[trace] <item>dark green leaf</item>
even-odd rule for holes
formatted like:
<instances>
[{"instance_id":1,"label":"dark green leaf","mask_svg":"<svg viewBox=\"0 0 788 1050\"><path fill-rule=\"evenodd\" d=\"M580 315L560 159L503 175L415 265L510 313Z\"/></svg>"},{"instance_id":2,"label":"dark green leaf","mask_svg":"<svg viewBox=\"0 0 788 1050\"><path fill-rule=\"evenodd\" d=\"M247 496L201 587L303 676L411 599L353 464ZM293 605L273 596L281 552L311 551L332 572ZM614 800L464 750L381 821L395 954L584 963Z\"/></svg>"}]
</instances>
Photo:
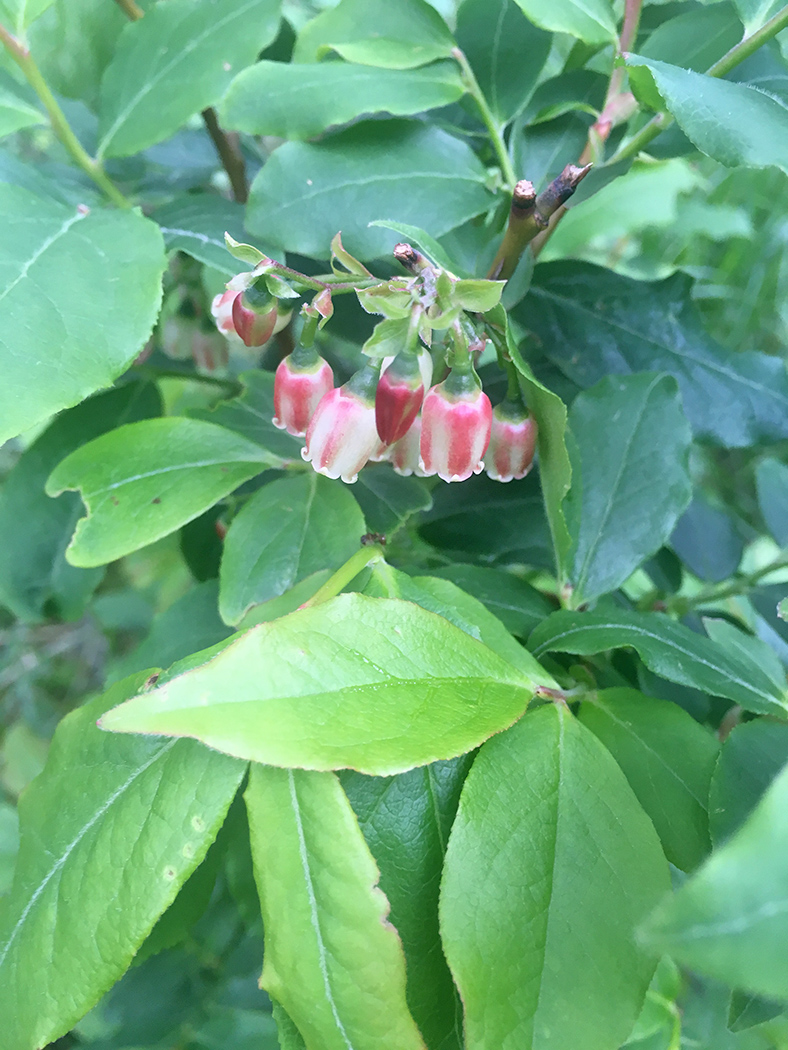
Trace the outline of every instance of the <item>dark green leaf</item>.
<instances>
[{"instance_id":1,"label":"dark green leaf","mask_svg":"<svg viewBox=\"0 0 788 1050\"><path fill-rule=\"evenodd\" d=\"M194 736L213 747L269 764L317 769L351 768L377 775L387 775L464 753L521 716L533 692L533 680L483 644L445 620L409 602L369 598L353 592L250 629L208 660L108 713L101 724L112 731Z\"/></svg>"},{"instance_id":2,"label":"dark green leaf","mask_svg":"<svg viewBox=\"0 0 788 1050\"><path fill-rule=\"evenodd\" d=\"M705 333L691 298L691 281L679 274L657 284L635 281L589 264L555 262L537 266L531 291L517 311L519 319L537 334L547 355L569 378L586 388L608 373L623 374L656 368L674 375L680 386L684 408L696 435L709 438L726 448L788 438L788 377L782 360L763 353L727 352Z\"/></svg>"},{"instance_id":3,"label":"dark green leaf","mask_svg":"<svg viewBox=\"0 0 788 1050\"><path fill-rule=\"evenodd\" d=\"M438 922L438 897L440 877L448 836L457 808L462 785L473 757L469 754L449 762L437 763L390 778L374 778L347 771L340 778L358 819L365 838L381 872L380 886L392 905L390 917L402 940L407 963L407 1000L412 1013L428 1045L448 1050L459 1050L462 1045L462 1012L442 950Z\"/></svg>"},{"instance_id":4,"label":"dark green leaf","mask_svg":"<svg viewBox=\"0 0 788 1050\"><path fill-rule=\"evenodd\" d=\"M9 217L0 255L0 318L3 334L0 346L0 368L3 378L0 396L0 443L40 422L64 407L72 406L100 388L110 386L142 349L159 309L164 258L162 237L155 224L132 211L81 210L38 197L16 186L0 185L0 210Z\"/></svg>"},{"instance_id":5,"label":"dark green leaf","mask_svg":"<svg viewBox=\"0 0 788 1050\"><path fill-rule=\"evenodd\" d=\"M245 797L249 818L253 857L265 931L265 951L261 985L286 1009L309 1048L375 1050L388 1045L403 1050L422 1050L423 1043L405 1002L405 960L397 932L386 920L390 904L378 886L380 874L336 775L253 765Z\"/></svg>"},{"instance_id":6,"label":"dark green leaf","mask_svg":"<svg viewBox=\"0 0 788 1050\"><path fill-rule=\"evenodd\" d=\"M432 575L449 580L482 602L504 625L512 634L526 638L535 627L556 608L545 595L514 574L498 568L468 564L454 564L443 568L431 570Z\"/></svg>"},{"instance_id":7,"label":"dark green leaf","mask_svg":"<svg viewBox=\"0 0 788 1050\"><path fill-rule=\"evenodd\" d=\"M0 492L0 533L4 538L0 548L0 601L23 620L36 620L53 613L65 619L78 618L104 572L76 569L65 561L64 552L83 508L76 494L65 494L52 501L44 492L45 482L53 467L69 452L119 424L157 415L162 408L157 389L150 383L132 382L119 388L89 399L58 417L26 451L6 478Z\"/></svg>"},{"instance_id":8,"label":"dark green leaf","mask_svg":"<svg viewBox=\"0 0 788 1050\"><path fill-rule=\"evenodd\" d=\"M442 247L432 236L422 229L408 224L389 220L372 220L369 225L375 227L381 227L392 230L428 255L432 261L441 267L451 272L458 272L455 265Z\"/></svg>"},{"instance_id":9,"label":"dark green leaf","mask_svg":"<svg viewBox=\"0 0 788 1050\"><path fill-rule=\"evenodd\" d=\"M562 171L567 162L566 157L577 157L587 140L589 126L593 118L585 112L570 111L558 117L523 129L518 135L515 127L513 149L513 162L516 171L526 171L538 192Z\"/></svg>"},{"instance_id":10,"label":"dark green leaf","mask_svg":"<svg viewBox=\"0 0 788 1050\"><path fill-rule=\"evenodd\" d=\"M649 58L669 61L675 65L702 73L742 39L742 26L731 3L722 2L707 6L698 6L663 22L651 33L642 49L642 54Z\"/></svg>"},{"instance_id":11,"label":"dark green leaf","mask_svg":"<svg viewBox=\"0 0 788 1050\"><path fill-rule=\"evenodd\" d=\"M788 724L758 719L735 727L725 741L711 782L709 801L710 829L715 846L719 846L742 826L773 780L788 761Z\"/></svg>"},{"instance_id":12,"label":"dark green leaf","mask_svg":"<svg viewBox=\"0 0 788 1050\"><path fill-rule=\"evenodd\" d=\"M425 228L432 235L437 237L490 207L494 198L485 186L487 172L467 145L437 127L401 120L363 123L316 144L288 143L276 150L253 183L247 215L248 229L268 243L318 259L328 259L330 240L341 229L345 247L356 257L367 260L387 253L398 239L394 234L367 224L383 215L395 215L398 220Z\"/></svg>"},{"instance_id":13,"label":"dark green leaf","mask_svg":"<svg viewBox=\"0 0 788 1050\"><path fill-rule=\"evenodd\" d=\"M226 536L220 571L220 613L226 623L237 624L251 607L280 595L308 576L323 569L337 569L357 550L365 530L365 522L358 505L346 486L321 476L310 470L296 477L286 477L266 485L251 498L232 522Z\"/></svg>"},{"instance_id":14,"label":"dark green leaf","mask_svg":"<svg viewBox=\"0 0 788 1050\"><path fill-rule=\"evenodd\" d=\"M0 938L0 1016L5 1050L35 1050L64 1034L127 969L141 943L203 857L216 834L244 773L245 765L188 741L130 739L102 733L94 727L97 715L144 686L148 671L118 684L101 697L67 716L58 728L44 772L28 789L20 803L22 839L14 887L3 903ZM75 770L89 771L89 775L75 777Z\"/></svg>"},{"instance_id":15,"label":"dark green leaf","mask_svg":"<svg viewBox=\"0 0 788 1050\"><path fill-rule=\"evenodd\" d=\"M456 37L459 45L465 53L494 116L501 125L508 123L524 105L532 92L550 51L552 40L550 34L539 29L524 16L523 12L513 0L463 0L457 13Z\"/></svg>"},{"instance_id":16,"label":"dark green leaf","mask_svg":"<svg viewBox=\"0 0 788 1050\"><path fill-rule=\"evenodd\" d=\"M763 1023L775 1017L784 1011L784 1004L739 991L734 990L731 996L731 1000L728 1019L728 1027L735 1032L742 1031Z\"/></svg>"},{"instance_id":17,"label":"dark green leaf","mask_svg":"<svg viewBox=\"0 0 788 1050\"><path fill-rule=\"evenodd\" d=\"M218 102L239 70L253 62L261 50L276 37L279 21L279 0L168 0L168 4L156 4L144 18L127 26L121 34L115 53L102 78L99 111L99 156L116 157L128 156L171 136L189 117Z\"/></svg>"},{"instance_id":18,"label":"dark green leaf","mask_svg":"<svg viewBox=\"0 0 788 1050\"><path fill-rule=\"evenodd\" d=\"M464 1003L467 1050L504 1046L562 1050L574 1044L580 1031L584 1050L610 1050L626 1039L638 1014L657 960L635 942L634 927L669 888L667 866L653 828L609 752L564 708L548 705L529 714L511 730L483 746L466 781L450 837L441 892L440 917L444 948Z\"/></svg>"},{"instance_id":19,"label":"dark green leaf","mask_svg":"<svg viewBox=\"0 0 788 1050\"><path fill-rule=\"evenodd\" d=\"M530 637L529 646L536 657L550 650L588 655L622 647L633 647L648 668L666 679L730 699L747 710L785 717L788 706L785 689L780 690L759 665L739 652L731 652L710 639L663 615L656 613L641 613L610 609L610 613L577 613L562 611L552 614Z\"/></svg>"},{"instance_id":20,"label":"dark green leaf","mask_svg":"<svg viewBox=\"0 0 788 1050\"><path fill-rule=\"evenodd\" d=\"M697 495L678 522L670 540L670 545L692 573L704 580L718 582L726 579L734 574L741 560L745 543L730 515L711 505L703 496Z\"/></svg>"},{"instance_id":21,"label":"dark green leaf","mask_svg":"<svg viewBox=\"0 0 788 1050\"><path fill-rule=\"evenodd\" d=\"M71 564L87 567L104 564L161 538L194 518L242 483L268 466L279 465L279 461L258 446L215 424L179 417L168 417L124 425L98 438L67 456L50 475L45 491L54 496L67 489L79 490L89 513L79 521L66 555Z\"/></svg>"},{"instance_id":22,"label":"dark green leaf","mask_svg":"<svg viewBox=\"0 0 788 1050\"><path fill-rule=\"evenodd\" d=\"M390 535L415 512L429 509L432 504L432 498L423 481L415 477L399 475L387 464L368 464L359 475L353 494L363 513L369 530L373 532Z\"/></svg>"},{"instance_id":23,"label":"dark green leaf","mask_svg":"<svg viewBox=\"0 0 788 1050\"><path fill-rule=\"evenodd\" d=\"M567 558L567 575L573 589L572 602L577 606L619 587L643 561L662 547L691 498L692 488L688 470L688 456L691 438L675 379L669 376L645 373L624 377L608 377L576 397L569 414L569 426L578 448L578 466L572 473L576 480L567 499L565 512L573 542Z\"/></svg>"},{"instance_id":24,"label":"dark green leaf","mask_svg":"<svg viewBox=\"0 0 788 1050\"><path fill-rule=\"evenodd\" d=\"M778 544L783 547L788 546L788 466L776 459L769 457L760 462L756 469L756 477L758 501L762 515L770 532Z\"/></svg>"},{"instance_id":25,"label":"dark green leaf","mask_svg":"<svg viewBox=\"0 0 788 1050\"><path fill-rule=\"evenodd\" d=\"M246 236L243 227L244 210L242 205L211 194L190 194L178 197L155 211L152 217L159 223L168 251L183 251L199 261L229 276L235 275L241 269L226 249L224 237L226 231L242 242Z\"/></svg>"},{"instance_id":26,"label":"dark green leaf","mask_svg":"<svg viewBox=\"0 0 788 1050\"><path fill-rule=\"evenodd\" d=\"M631 689L608 689L595 694L581 706L579 718L605 745L621 767L641 805L653 822L668 860L682 870L689 871L697 867L710 850L708 802L710 782L719 751L719 743L710 731L702 727L675 704L650 697Z\"/></svg>"},{"instance_id":27,"label":"dark green leaf","mask_svg":"<svg viewBox=\"0 0 788 1050\"><path fill-rule=\"evenodd\" d=\"M381 112L396 115L411 115L455 102L464 94L464 89L456 62L439 62L417 69L382 69L342 62L310 63L301 65L262 61L246 70L234 80L221 106L220 114L223 126L253 134L272 135L288 139L306 139L314 137L332 126L344 124L362 115Z\"/></svg>"}]
</instances>

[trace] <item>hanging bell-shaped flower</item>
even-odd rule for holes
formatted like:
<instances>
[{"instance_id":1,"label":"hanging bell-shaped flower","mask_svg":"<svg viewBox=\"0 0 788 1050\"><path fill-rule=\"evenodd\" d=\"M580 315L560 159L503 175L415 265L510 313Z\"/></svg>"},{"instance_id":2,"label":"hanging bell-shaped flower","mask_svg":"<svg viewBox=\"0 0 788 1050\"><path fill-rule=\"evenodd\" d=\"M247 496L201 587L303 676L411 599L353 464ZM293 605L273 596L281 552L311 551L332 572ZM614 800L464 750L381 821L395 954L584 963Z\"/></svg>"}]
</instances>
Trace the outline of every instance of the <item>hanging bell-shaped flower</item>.
<instances>
[{"instance_id":1,"label":"hanging bell-shaped flower","mask_svg":"<svg viewBox=\"0 0 788 1050\"><path fill-rule=\"evenodd\" d=\"M379 376L379 364L371 363L360 370L345 384L326 393L320 401L307 429L305 446L301 455L317 471L333 479L340 478L347 483L356 482L359 471L378 447L380 442L375 423L375 390Z\"/></svg>"},{"instance_id":2,"label":"hanging bell-shaped flower","mask_svg":"<svg viewBox=\"0 0 788 1050\"><path fill-rule=\"evenodd\" d=\"M219 331L230 341L240 344L242 340L236 331L233 319L233 304L238 295L248 287L253 277L251 271L235 275L227 284L225 292L215 295L211 305L211 311Z\"/></svg>"},{"instance_id":3,"label":"hanging bell-shaped flower","mask_svg":"<svg viewBox=\"0 0 788 1050\"><path fill-rule=\"evenodd\" d=\"M484 459L486 471L490 478L503 482L524 478L529 472L532 466L535 452L538 430L536 422L521 403L507 399L494 408L492 422L490 443Z\"/></svg>"},{"instance_id":4,"label":"hanging bell-shaped flower","mask_svg":"<svg viewBox=\"0 0 788 1050\"><path fill-rule=\"evenodd\" d=\"M428 475L436 474L447 482L462 481L483 470L483 458L489 444L492 420L492 406L470 364L460 367L454 367L445 381L431 389L424 400L422 412L422 430L420 442L421 469Z\"/></svg>"},{"instance_id":5,"label":"hanging bell-shaped flower","mask_svg":"<svg viewBox=\"0 0 788 1050\"><path fill-rule=\"evenodd\" d=\"M425 349L418 352L407 350L397 355L383 373L377 387L375 403L376 423L379 436L385 445L392 445L405 436L418 413L431 380L432 362L429 354Z\"/></svg>"},{"instance_id":6,"label":"hanging bell-shaped flower","mask_svg":"<svg viewBox=\"0 0 788 1050\"><path fill-rule=\"evenodd\" d=\"M232 318L235 330L247 347L259 347L265 344L274 333L286 325L290 318L291 310L282 315L278 313L279 302L268 290L263 279L259 279L235 297L232 304Z\"/></svg>"},{"instance_id":7,"label":"hanging bell-shaped flower","mask_svg":"<svg viewBox=\"0 0 788 1050\"><path fill-rule=\"evenodd\" d=\"M274 389L274 425L295 436L304 435L320 401L333 387L333 373L329 364L311 347L297 346L292 353L282 360L276 370Z\"/></svg>"},{"instance_id":8,"label":"hanging bell-shaped flower","mask_svg":"<svg viewBox=\"0 0 788 1050\"><path fill-rule=\"evenodd\" d=\"M395 443L389 447L386 458L392 465L396 473L405 476L413 475L424 476L420 463L420 443L422 427L422 415L417 415L406 434Z\"/></svg>"}]
</instances>

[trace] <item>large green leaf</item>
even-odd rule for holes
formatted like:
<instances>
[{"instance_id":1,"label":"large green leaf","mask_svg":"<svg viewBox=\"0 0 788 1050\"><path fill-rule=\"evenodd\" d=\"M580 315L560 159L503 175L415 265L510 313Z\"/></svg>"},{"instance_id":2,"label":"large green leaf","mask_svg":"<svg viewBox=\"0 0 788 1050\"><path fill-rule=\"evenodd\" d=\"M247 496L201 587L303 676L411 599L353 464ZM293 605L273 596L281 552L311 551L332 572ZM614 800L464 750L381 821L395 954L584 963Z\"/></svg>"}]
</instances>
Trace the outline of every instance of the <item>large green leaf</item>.
<instances>
[{"instance_id":1,"label":"large green leaf","mask_svg":"<svg viewBox=\"0 0 788 1050\"><path fill-rule=\"evenodd\" d=\"M714 845L718 846L740 828L781 769L788 764L788 724L764 719L758 719L735 727L724 742L711 782L709 796L710 829Z\"/></svg>"},{"instance_id":2,"label":"large green leaf","mask_svg":"<svg viewBox=\"0 0 788 1050\"><path fill-rule=\"evenodd\" d=\"M689 503L693 491L687 464L691 438L675 379L669 376L644 373L625 377L608 377L576 397L569 414L569 426L578 448L578 462L565 510L573 542L568 557L568 579L573 589L572 600L576 607L620 586L644 559L656 553L669 538L678 519Z\"/></svg>"},{"instance_id":3,"label":"large green leaf","mask_svg":"<svg viewBox=\"0 0 788 1050\"><path fill-rule=\"evenodd\" d=\"M467 1049L566 1050L582 1035L583 1050L612 1050L628 1037L640 1009L657 960L636 942L634 928L669 888L667 865L653 828L638 804L620 769L599 741L564 708L548 705L528 714L515 728L484 745L466 781L449 843L441 892L441 928L446 954L464 1003Z\"/></svg>"},{"instance_id":4,"label":"large green leaf","mask_svg":"<svg viewBox=\"0 0 788 1050\"><path fill-rule=\"evenodd\" d=\"M721 582L734 574L740 563L744 547L744 540L736 521L726 512L711 504L700 492L679 520L670 539L670 546L689 570L703 580Z\"/></svg>"},{"instance_id":5,"label":"large green leaf","mask_svg":"<svg viewBox=\"0 0 788 1050\"><path fill-rule=\"evenodd\" d=\"M555 609L548 597L513 573L492 567L455 563L443 568L430 570L434 576L448 579L483 603L504 625L510 633L526 639L534 628Z\"/></svg>"},{"instance_id":6,"label":"large green leaf","mask_svg":"<svg viewBox=\"0 0 788 1050\"><path fill-rule=\"evenodd\" d=\"M514 0L463 0L458 9L456 35L458 43L466 55L493 114L500 124L505 124L514 117L530 97L549 54L552 40L550 35L529 22Z\"/></svg>"},{"instance_id":7,"label":"large green leaf","mask_svg":"<svg viewBox=\"0 0 788 1050\"><path fill-rule=\"evenodd\" d=\"M376 69L369 66L340 62L294 64L262 61L243 72L234 80L221 106L220 115L223 126L253 134L273 135L288 139L306 139L314 137L331 126L344 124L362 115L380 112L396 115L410 115L455 102L465 93L457 65L447 60L417 69Z\"/></svg>"},{"instance_id":8,"label":"large green leaf","mask_svg":"<svg viewBox=\"0 0 788 1050\"><path fill-rule=\"evenodd\" d=\"M101 733L94 725L99 713L145 686L147 671L116 685L103 696L67 716L57 730L44 772L33 782L20 802L21 846L13 890L0 904L0 1015L4 1050L35 1050L64 1034L127 969L138 948L203 856L217 832L244 773L245 765L190 742L119 738Z\"/></svg>"},{"instance_id":9,"label":"large green leaf","mask_svg":"<svg viewBox=\"0 0 788 1050\"><path fill-rule=\"evenodd\" d=\"M362 513L347 487L310 471L295 477L283 478L263 487L251 498L231 524L226 537L220 572L220 612L226 623L237 624L250 607L282 594L300 580L323 569L336 569L357 550L366 527Z\"/></svg>"},{"instance_id":10,"label":"large green leaf","mask_svg":"<svg viewBox=\"0 0 788 1050\"><path fill-rule=\"evenodd\" d=\"M332 50L349 61L384 68L414 68L441 58L450 57L454 42L447 26L432 6L423 0L400 0L395 4L382 0L343 0L338 5L323 12L306 24L298 36L293 55L293 62L316 62Z\"/></svg>"},{"instance_id":11,"label":"large green leaf","mask_svg":"<svg viewBox=\"0 0 788 1050\"><path fill-rule=\"evenodd\" d=\"M0 184L0 210L9 217L0 251L0 370L3 378L0 390L0 443L40 422L62 408L72 406L100 388L110 386L142 349L158 312L161 295L161 278L165 265L162 237L156 225L136 212L77 209L35 195L19 187Z\"/></svg>"},{"instance_id":12,"label":"large green leaf","mask_svg":"<svg viewBox=\"0 0 788 1050\"><path fill-rule=\"evenodd\" d=\"M40 109L19 96L16 91L11 88L12 80L0 82L0 138L24 128L46 123L46 117Z\"/></svg>"},{"instance_id":13,"label":"large green leaf","mask_svg":"<svg viewBox=\"0 0 788 1050\"><path fill-rule=\"evenodd\" d=\"M696 435L708 438L725 447L739 447L788 438L788 376L782 359L764 353L728 352L706 334L691 298L691 281L680 273L659 283L639 282L585 263L555 262L538 266L528 295L517 311L518 319L537 334L546 355L573 381L585 388L606 375L653 370L670 372L679 382L684 409Z\"/></svg>"},{"instance_id":14,"label":"large green leaf","mask_svg":"<svg viewBox=\"0 0 788 1050\"><path fill-rule=\"evenodd\" d=\"M788 108L779 101L753 87L703 75L668 63L630 54L626 59L629 67L646 67L652 76L665 107L675 118L679 126L698 149L719 162L731 167L744 165L757 168L776 166L788 172Z\"/></svg>"},{"instance_id":15,"label":"large green leaf","mask_svg":"<svg viewBox=\"0 0 788 1050\"><path fill-rule=\"evenodd\" d=\"M279 465L280 461L251 442L215 424L179 417L168 417L124 425L88 443L66 457L51 473L45 489L53 497L68 489L79 490L89 513L79 521L66 555L71 564L86 567L104 564L159 539L194 518L242 483L268 466Z\"/></svg>"},{"instance_id":16,"label":"large green leaf","mask_svg":"<svg viewBox=\"0 0 788 1050\"><path fill-rule=\"evenodd\" d=\"M788 853L788 822L784 819L788 800L788 767L776 779L748 820L677 893L675 898L655 912L644 931L651 943L666 951L679 962L738 988L781 1001L788 1002L788 955L784 949L788 939L788 908L786 904L785 858Z\"/></svg>"},{"instance_id":17,"label":"large green leaf","mask_svg":"<svg viewBox=\"0 0 788 1050\"><path fill-rule=\"evenodd\" d=\"M737 9L744 24L747 37L758 29L780 9L782 5L780 0L735 0Z\"/></svg>"},{"instance_id":18,"label":"large green leaf","mask_svg":"<svg viewBox=\"0 0 788 1050\"><path fill-rule=\"evenodd\" d=\"M537 657L549 650L587 655L622 647L633 647L649 669L668 680L730 699L750 711L763 712L785 717L788 706L788 696L756 662L740 652L732 651L662 614L630 612L623 609L600 613L555 612L535 630L529 640L529 647Z\"/></svg>"},{"instance_id":19,"label":"large green leaf","mask_svg":"<svg viewBox=\"0 0 788 1050\"><path fill-rule=\"evenodd\" d=\"M215 748L268 764L326 770L349 767L363 772L386 775L465 753L521 716L533 692L532 680L482 643L436 615L407 602L348 594L248 630L210 660L117 708L102 719L103 728L121 732L142 732L195 737Z\"/></svg>"},{"instance_id":20,"label":"large green leaf","mask_svg":"<svg viewBox=\"0 0 788 1050\"><path fill-rule=\"evenodd\" d=\"M567 33L591 44L609 44L616 36L616 23L611 4L606 0L516 0L530 21L544 29L560 33Z\"/></svg>"},{"instance_id":21,"label":"large green leaf","mask_svg":"<svg viewBox=\"0 0 788 1050\"><path fill-rule=\"evenodd\" d=\"M473 756L467 755L444 763L436 763L389 778L368 777L351 771L339 775L365 838L381 872L380 885L392 905L390 918L402 940L407 963L407 1000L428 1047L457 1050L462 1047L462 1011L441 947L438 919L438 902L441 870L451 825L457 810L461 788Z\"/></svg>"},{"instance_id":22,"label":"large green leaf","mask_svg":"<svg viewBox=\"0 0 788 1050\"><path fill-rule=\"evenodd\" d=\"M376 464L368 463L360 475L352 493L362 510L368 529L374 533L392 534L416 511L429 509L432 504L432 497L424 481L414 476L403 476L396 473L389 464Z\"/></svg>"},{"instance_id":23,"label":"large green leaf","mask_svg":"<svg viewBox=\"0 0 788 1050\"><path fill-rule=\"evenodd\" d=\"M168 251L181 251L228 276L232 276L245 268L227 252L224 236L226 231L242 243L246 239L243 226L244 206L212 194L200 193L183 195L174 199L155 211L152 216L160 226Z\"/></svg>"},{"instance_id":24,"label":"large green leaf","mask_svg":"<svg viewBox=\"0 0 788 1050\"><path fill-rule=\"evenodd\" d=\"M23 454L0 488L0 533L4 538L0 548L0 601L23 620L38 620L52 612L66 619L79 618L86 602L103 575L102 571L88 571L75 568L66 562L64 552L83 508L76 494L63 494L54 502L45 495L44 485L52 469L67 453L117 425L159 414L161 407L160 397L152 383L131 382L119 388L93 397L58 417L50 426Z\"/></svg>"},{"instance_id":25,"label":"large green leaf","mask_svg":"<svg viewBox=\"0 0 788 1050\"><path fill-rule=\"evenodd\" d=\"M742 28L732 4L724 0L712 5L695 7L663 22L650 34L641 50L643 55L651 59L666 60L686 69L703 72L742 39Z\"/></svg>"},{"instance_id":26,"label":"large green leaf","mask_svg":"<svg viewBox=\"0 0 788 1050\"><path fill-rule=\"evenodd\" d=\"M761 512L768 528L777 543L784 547L788 546L788 465L772 457L767 457L757 464L756 477L758 501Z\"/></svg>"},{"instance_id":27,"label":"large green leaf","mask_svg":"<svg viewBox=\"0 0 788 1050\"><path fill-rule=\"evenodd\" d=\"M237 72L254 61L261 50L276 37L279 21L279 0L170 0L165 4L156 4L144 18L125 27L114 54L102 77L99 111L99 156L118 157L130 155L169 137L191 116L219 101Z\"/></svg>"},{"instance_id":28,"label":"large green leaf","mask_svg":"<svg viewBox=\"0 0 788 1050\"><path fill-rule=\"evenodd\" d=\"M261 986L283 1005L302 1035L308 1050L423 1050L422 1038L407 1008L405 962L397 932L387 921L390 904L378 886L380 874L336 775L253 765L245 797L249 817L253 859L265 930L265 951Z\"/></svg>"},{"instance_id":29,"label":"large green leaf","mask_svg":"<svg viewBox=\"0 0 788 1050\"><path fill-rule=\"evenodd\" d=\"M581 707L579 718L605 745L621 767L641 805L653 822L668 860L685 872L694 869L710 851L708 800L710 783L719 751L717 738L675 704L628 689L609 689L593 694Z\"/></svg>"},{"instance_id":30,"label":"large green leaf","mask_svg":"<svg viewBox=\"0 0 788 1050\"><path fill-rule=\"evenodd\" d=\"M485 186L487 172L468 145L437 127L403 120L365 122L319 143L287 143L275 151L253 182L247 214L247 228L267 243L319 259L328 259L330 240L341 229L344 245L356 256L367 260L387 253L398 239L394 233L377 227L368 228L368 222L392 215L438 236L488 209L495 199Z\"/></svg>"},{"instance_id":31,"label":"large green leaf","mask_svg":"<svg viewBox=\"0 0 788 1050\"><path fill-rule=\"evenodd\" d=\"M24 32L28 26L44 13L55 0L0 0L0 17L7 27L16 34L24 38Z\"/></svg>"}]
</instances>

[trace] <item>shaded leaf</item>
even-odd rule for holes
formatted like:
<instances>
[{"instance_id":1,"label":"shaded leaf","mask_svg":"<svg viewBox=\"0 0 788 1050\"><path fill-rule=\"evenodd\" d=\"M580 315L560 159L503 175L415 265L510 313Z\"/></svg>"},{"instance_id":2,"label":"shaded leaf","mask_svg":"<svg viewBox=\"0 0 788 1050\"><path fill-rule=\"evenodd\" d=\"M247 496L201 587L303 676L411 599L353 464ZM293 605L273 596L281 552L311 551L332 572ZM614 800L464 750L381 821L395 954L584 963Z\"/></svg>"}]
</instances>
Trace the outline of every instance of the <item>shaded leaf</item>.
<instances>
[{"instance_id":1,"label":"shaded leaf","mask_svg":"<svg viewBox=\"0 0 788 1050\"><path fill-rule=\"evenodd\" d=\"M244 209L242 205L211 194L186 194L176 198L156 210L152 216L159 225L168 251L181 251L228 276L232 276L239 272L239 267L227 250L223 234L228 232L237 239L243 240L245 236L243 225Z\"/></svg>"},{"instance_id":2,"label":"shaded leaf","mask_svg":"<svg viewBox=\"0 0 788 1050\"><path fill-rule=\"evenodd\" d=\"M715 846L719 846L742 826L780 770L788 763L788 724L780 722L759 719L734 727L724 743L711 782L709 799L710 829Z\"/></svg>"},{"instance_id":3,"label":"shaded leaf","mask_svg":"<svg viewBox=\"0 0 788 1050\"><path fill-rule=\"evenodd\" d=\"M701 579L716 582L727 579L734 574L741 560L744 548L744 541L730 515L710 504L701 494L694 498L686 511L679 520L670 538L670 545L688 569Z\"/></svg>"},{"instance_id":4,"label":"shaded leaf","mask_svg":"<svg viewBox=\"0 0 788 1050\"><path fill-rule=\"evenodd\" d=\"M449 580L480 601L498 618L511 633L526 638L534 628L556 608L545 595L517 576L502 569L478 565L456 563L449 566L431 570L432 575Z\"/></svg>"},{"instance_id":5,"label":"shaded leaf","mask_svg":"<svg viewBox=\"0 0 788 1050\"><path fill-rule=\"evenodd\" d=\"M759 462L756 469L756 478L758 501L761 512L768 529L778 544L783 547L788 546L788 466L775 458L767 457Z\"/></svg>"},{"instance_id":6,"label":"shaded leaf","mask_svg":"<svg viewBox=\"0 0 788 1050\"><path fill-rule=\"evenodd\" d=\"M605 0L516 0L529 20L544 29L560 33L567 33L589 44L606 44L616 37L616 25L611 5Z\"/></svg>"},{"instance_id":7,"label":"shaded leaf","mask_svg":"<svg viewBox=\"0 0 788 1050\"><path fill-rule=\"evenodd\" d=\"M390 535L415 512L429 509L432 504L432 496L422 480L413 476L400 476L389 465L369 463L360 473L353 494L363 513L369 531Z\"/></svg>"}]
</instances>

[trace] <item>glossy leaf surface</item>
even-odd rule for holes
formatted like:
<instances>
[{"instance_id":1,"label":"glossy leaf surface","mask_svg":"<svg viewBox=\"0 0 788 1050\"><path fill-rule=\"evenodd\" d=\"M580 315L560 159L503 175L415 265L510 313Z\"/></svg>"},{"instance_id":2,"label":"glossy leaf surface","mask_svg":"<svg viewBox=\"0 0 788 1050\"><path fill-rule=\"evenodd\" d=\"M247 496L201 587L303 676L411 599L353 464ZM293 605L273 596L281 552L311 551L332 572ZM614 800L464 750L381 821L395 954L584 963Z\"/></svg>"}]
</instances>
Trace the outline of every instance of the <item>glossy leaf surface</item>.
<instances>
[{"instance_id":1,"label":"glossy leaf surface","mask_svg":"<svg viewBox=\"0 0 788 1050\"><path fill-rule=\"evenodd\" d=\"M611 6L606 0L559 0L555 2L548 0L517 0L529 20L544 29L560 33L567 33L589 44L601 45L609 42L616 34L615 20Z\"/></svg>"}]
</instances>

